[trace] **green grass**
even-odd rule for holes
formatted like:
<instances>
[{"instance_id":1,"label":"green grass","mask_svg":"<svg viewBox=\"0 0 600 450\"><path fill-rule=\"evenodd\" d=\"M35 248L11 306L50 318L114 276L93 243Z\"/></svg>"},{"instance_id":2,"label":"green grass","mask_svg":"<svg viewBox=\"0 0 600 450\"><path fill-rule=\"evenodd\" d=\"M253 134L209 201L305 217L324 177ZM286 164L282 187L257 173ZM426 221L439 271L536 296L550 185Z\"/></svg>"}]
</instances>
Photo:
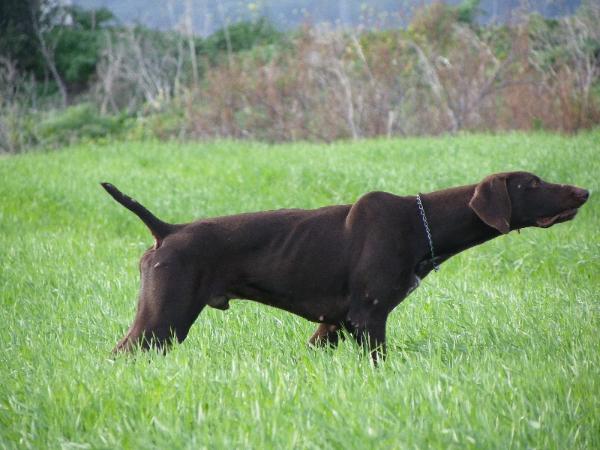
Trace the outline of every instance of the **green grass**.
<instances>
[{"instance_id":1,"label":"green grass","mask_svg":"<svg viewBox=\"0 0 600 450\"><path fill-rule=\"evenodd\" d=\"M142 142L79 146L52 153L28 154L0 159L0 448L423 448L555 448L600 448L600 224L598 195L593 196L574 221L545 230L529 229L494 240L451 259L391 314L388 324L389 359L377 369L349 340L335 350L310 350L305 343L316 326L287 313L250 302L233 302L229 312L206 309L192 328L188 340L164 357L152 353L113 360L109 352L133 319L138 285L137 260L153 239L139 220L109 198L97 182L111 181L167 221L182 222L200 217L285 207L311 207L354 200L371 189L410 194L475 182L492 172L518 169L531 170L549 181L577 184L598 191L600 131L569 137L541 134L370 141L329 145L292 144L273 146L225 141L206 144Z\"/></svg>"}]
</instances>

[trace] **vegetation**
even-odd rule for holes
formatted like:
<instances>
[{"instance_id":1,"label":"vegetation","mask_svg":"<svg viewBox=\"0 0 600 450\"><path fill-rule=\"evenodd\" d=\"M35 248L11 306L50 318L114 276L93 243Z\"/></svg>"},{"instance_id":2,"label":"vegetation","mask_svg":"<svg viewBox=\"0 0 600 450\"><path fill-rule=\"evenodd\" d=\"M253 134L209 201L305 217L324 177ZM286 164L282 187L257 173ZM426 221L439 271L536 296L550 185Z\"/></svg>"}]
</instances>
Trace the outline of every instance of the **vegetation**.
<instances>
[{"instance_id":1,"label":"vegetation","mask_svg":"<svg viewBox=\"0 0 600 450\"><path fill-rule=\"evenodd\" d=\"M284 207L306 207L353 201L370 189L412 194L476 181L493 171L528 169L550 180L580 185L599 192L600 161L597 157L599 131L569 137L542 133L434 138L365 140L328 145L299 143L272 146L250 142L168 143L155 141L80 145L56 152L40 152L0 158L0 247L3 253L0 274L0 379L0 448L458 448L600 448L600 352L598 294L600 290L599 199L594 194L575 220L549 229L528 229L505 236L456 256L430 277L389 317L389 359L376 369L350 340L335 350L311 350L305 344L315 325L287 313L250 302L233 302L229 312L205 309L186 341L164 357L153 354L113 358L108 353L133 319L138 287L137 259L153 239L138 219L111 200L97 183L110 180L168 221L183 222L194 218Z\"/></svg>"},{"instance_id":2,"label":"vegetation","mask_svg":"<svg viewBox=\"0 0 600 450\"><path fill-rule=\"evenodd\" d=\"M14 153L33 147L57 147L88 136L88 132L76 133L84 117L100 117L120 126L101 127L108 136L202 139L227 137L273 141L304 140L321 141L382 136L436 135L464 131L491 131L545 129L568 132L595 127L600 119L600 5L585 0L573 16L549 20L531 13L506 24L478 24L479 0L467 0L455 7L437 2L417 12L405 29L357 31L308 27L283 34L264 19L232 24L203 39L192 34L190 23L179 29L161 32L141 27L122 27L108 10L86 11L76 7L51 7L49 0L8 1L0 10L0 150ZM71 122L73 133L49 136L43 124L47 121Z\"/></svg>"}]
</instances>

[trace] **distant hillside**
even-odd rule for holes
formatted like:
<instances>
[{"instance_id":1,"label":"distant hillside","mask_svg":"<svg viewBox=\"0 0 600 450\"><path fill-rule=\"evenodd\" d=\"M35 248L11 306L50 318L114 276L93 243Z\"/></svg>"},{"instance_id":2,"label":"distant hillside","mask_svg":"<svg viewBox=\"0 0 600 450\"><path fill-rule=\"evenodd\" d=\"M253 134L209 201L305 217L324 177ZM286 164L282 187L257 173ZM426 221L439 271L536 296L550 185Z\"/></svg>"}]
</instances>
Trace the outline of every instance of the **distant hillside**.
<instances>
[{"instance_id":1,"label":"distant hillside","mask_svg":"<svg viewBox=\"0 0 600 450\"><path fill-rule=\"evenodd\" d=\"M153 28L166 29L181 27L186 19L191 18L195 32L200 35L208 35L225 24L263 16L268 18L281 29L291 29L307 22L314 24L326 23L345 26L360 26L382 28L403 26L410 20L415 9L431 3L431 0L259 0L252 1L225 0L68 0L64 1L90 9L105 7L113 11L120 21L126 24L137 22ZM480 21L486 23L494 21L506 22L516 12L521 10L536 11L548 17L556 17L573 13L580 4L582 0L482 0ZM452 0L445 3L457 5L460 1Z\"/></svg>"}]
</instances>

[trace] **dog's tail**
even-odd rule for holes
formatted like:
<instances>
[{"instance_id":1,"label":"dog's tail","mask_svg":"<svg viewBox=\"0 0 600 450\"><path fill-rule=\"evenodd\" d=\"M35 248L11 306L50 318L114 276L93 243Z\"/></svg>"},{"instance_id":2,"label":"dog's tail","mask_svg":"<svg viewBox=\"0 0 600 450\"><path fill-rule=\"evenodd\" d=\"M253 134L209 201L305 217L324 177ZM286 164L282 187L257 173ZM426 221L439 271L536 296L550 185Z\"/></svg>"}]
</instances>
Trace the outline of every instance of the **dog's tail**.
<instances>
[{"instance_id":1,"label":"dog's tail","mask_svg":"<svg viewBox=\"0 0 600 450\"><path fill-rule=\"evenodd\" d=\"M176 225L171 224L161 221L142 205L135 200L119 191L115 186L109 183L102 182L101 185L115 200L138 216L146 225L150 230L156 241L155 247L158 248L161 244L163 239L177 229Z\"/></svg>"}]
</instances>

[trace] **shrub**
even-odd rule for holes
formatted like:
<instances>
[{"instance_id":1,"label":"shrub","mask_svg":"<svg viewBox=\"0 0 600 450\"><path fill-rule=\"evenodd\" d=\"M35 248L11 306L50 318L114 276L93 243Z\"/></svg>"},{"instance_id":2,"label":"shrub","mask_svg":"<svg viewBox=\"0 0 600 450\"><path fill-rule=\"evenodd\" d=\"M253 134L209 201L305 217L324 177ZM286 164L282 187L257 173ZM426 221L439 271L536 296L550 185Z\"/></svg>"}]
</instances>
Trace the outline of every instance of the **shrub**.
<instances>
[{"instance_id":1,"label":"shrub","mask_svg":"<svg viewBox=\"0 0 600 450\"><path fill-rule=\"evenodd\" d=\"M50 146L61 146L69 144L79 140L90 139L95 139L107 137L116 136L126 131L129 123L125 114L112 116L99 114L95 106L89 103L83 103L78 105L69 107L64 110L51 113L47 118L40 123L38 136L41 143Z\"/></svg>"},{"instance_id":2,"label":"shrub","mask_svg":"<svg viewBox=\"0 0 600 450\"><path fill-rule=\"evenodd\" d=\"M284 34L280 32L264 17L254 21L242 21L218 30L204 40L198 40L196 46L196 50L199 56L205 57L213 64L219 61L220 57L227 53L236 53L247 50L257 46L261 46L273 44L283 40Z\"/></svg>"}]
</instances>

